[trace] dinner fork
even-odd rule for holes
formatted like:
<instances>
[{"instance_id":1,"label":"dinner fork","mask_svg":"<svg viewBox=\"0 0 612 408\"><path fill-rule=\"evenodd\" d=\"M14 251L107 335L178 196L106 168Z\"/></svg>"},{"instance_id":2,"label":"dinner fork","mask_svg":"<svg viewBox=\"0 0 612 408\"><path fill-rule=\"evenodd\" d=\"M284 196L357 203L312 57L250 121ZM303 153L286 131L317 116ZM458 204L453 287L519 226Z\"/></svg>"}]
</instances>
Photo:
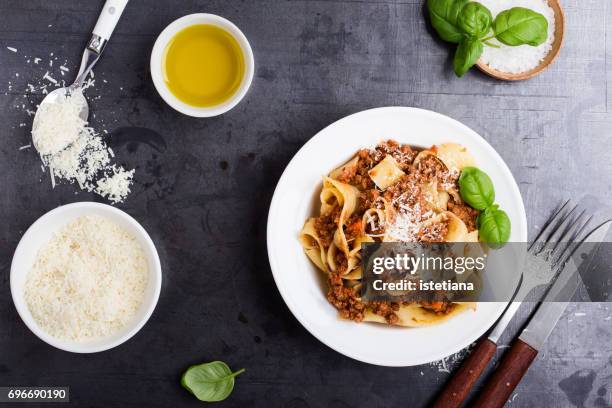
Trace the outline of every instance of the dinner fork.
<instances>
[{"instance_id":1,"label":"dinner fork","mask_svg":"<svg viewBox=\"0 0 612 408\"><path fill-rule=\"evenodd\" d=\"M497 343L513 317L526 297L535 288L550 282L562 268L584 238L578 240L593 217L586 215L586 210L581 210L568 199L549 219L545 226L527 250L527 256L519 284L512 301L487 338L482 338L447 384L432 406L434 408L459 408L478 379L487 367L497 348Z\"/></svg>"}]
</instances>

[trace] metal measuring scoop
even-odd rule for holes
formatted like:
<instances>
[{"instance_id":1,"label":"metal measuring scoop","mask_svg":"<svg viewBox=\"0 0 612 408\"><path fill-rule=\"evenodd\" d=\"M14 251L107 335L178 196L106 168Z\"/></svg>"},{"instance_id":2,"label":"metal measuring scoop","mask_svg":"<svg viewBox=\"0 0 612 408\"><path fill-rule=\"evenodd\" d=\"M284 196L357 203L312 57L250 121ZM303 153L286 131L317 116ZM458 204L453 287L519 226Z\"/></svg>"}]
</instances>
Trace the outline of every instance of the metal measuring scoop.
<instances>
[{"instance_id":1,"label":"metal measuring scoop","mask_svg":"<svg viewBox=\"0 0 612 408\"><path fill-rule=\"evenodd\" d=\"M83 93L82 86L93 67L98 61L129 0L107 0L104 5L101 13L93 30L92 36L85 49L82 58L80 68L74 83L69 86L55 89L46 96L40 104L34 117L32 129L36 129L39 123L41 115L39 113L44 105L58 103L68 97L73 98L77 98L76 102L80 108L79 113L79 117L86 122L88 118L89 111L87 101ZM41 155L51 155L63 150L75 142L78 135L72 140L67 140L60 146L54 146L54 150L43 149L37 141L35 136L35 132L32 132L34 145Z\"/></svg>"}]
</instances>

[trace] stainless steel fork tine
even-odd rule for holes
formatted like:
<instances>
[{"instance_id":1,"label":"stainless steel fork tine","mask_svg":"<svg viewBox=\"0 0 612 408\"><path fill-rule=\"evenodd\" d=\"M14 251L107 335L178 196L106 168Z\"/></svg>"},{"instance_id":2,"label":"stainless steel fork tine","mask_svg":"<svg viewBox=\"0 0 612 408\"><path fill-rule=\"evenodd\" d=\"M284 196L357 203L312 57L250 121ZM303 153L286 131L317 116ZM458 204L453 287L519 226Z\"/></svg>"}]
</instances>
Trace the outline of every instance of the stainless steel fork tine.
<instances>
[{"instance_id":1,"label":"stainless steel fork tine","mask_svg":"<svg viewBox=\"0 0 612 408\"><path fill-rule=\"evenodd\" d=\"M545 242L552 231L559 221L561 214L568 205L571 200L567 200L548 220L543 228L529 247L528 250L531 251L536 244L541 244Z\"/></svg>"},{"instance_id":2,"label":"stainless steel fork tine","mask_svg":"<svg viewBox=\"0 0 612 408\"><path fill-rule=\"evenodd\" d=\"M570 237L568 244L555 260L554 258L552 262L553 267L563 267L568 260L572 255L578 246L585 240L586 236L585 234L579 241L578 239L583 233L583 232L592 220L593 216L591 215L584 222L572 237Z\"/></svg>"},{"instance_id":3,"label":"stainless steel fork tine","mask_svg":"<svg viewBox=\"0 0 612 408\"><path fill-rule=\"evenodd\" d=\"M583 223L586 212L584 209L580 214L578 214L564 230L560 237L556 238L553 243L554 247L550 253L549 252L548 257L553 263L557 259L559 259L564 250L569 242L570 244L573 236L575 239L575 233L580 227Z\"/></svg>"},{"instance_id":4,"label":"stainless steel fork tine","mask_svg":"<svg viewBox=\"0 0 612 408\"><path fill-rule=\"evenodd\" d=\"M558 224L544 243L540 248L536 248L533 252L537 255L543 252L543 251L552 252L556 244L563 233L568 227L572 221L572 215L577 208L575 204L568 212L560 215L561 219L559 220Z\"/></svg>"},{"instance_id":5,"label":"stainless steel fork tine","mask_svg":"<svg viewBox=\"0 0 612 408\"><path fill-rule=\"evenodd\" d=\"M574 233L577 227L582 224L581 219L587 211L585 210L581 210L583 211L574 218L571 217L571 212L567 218L569 221L563 230L563 231L559 230L559 234L550 240L549 242L554 244L553 252L555 252L561 243L568 240ZM574 210L578 208L575 206Z\"/></svg>"}]
</instances>

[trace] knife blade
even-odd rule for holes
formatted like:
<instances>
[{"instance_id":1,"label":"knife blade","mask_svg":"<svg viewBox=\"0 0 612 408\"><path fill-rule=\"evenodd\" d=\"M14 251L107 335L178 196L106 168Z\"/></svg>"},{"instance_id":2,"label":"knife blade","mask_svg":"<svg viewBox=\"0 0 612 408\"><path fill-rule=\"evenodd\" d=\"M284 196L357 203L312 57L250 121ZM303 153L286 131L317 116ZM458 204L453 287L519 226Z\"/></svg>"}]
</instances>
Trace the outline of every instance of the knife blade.
<instances>
[{"instance_id":1,"label":"knife blade","mask_svg":"<svg viewBox=\"0 0 612 408\"><path fill-rule=\"evenodd\" d=\"M611 227L612 221L607 221L594 229L576 249L574 254L570 259L548 292L527 326L518 338L536 350L540 350L564 312L581 281L579 268L583 266L587 267L593 259L591 255L595 253Z\"/></svg>"},{"instance_id":2,"label":"knife blade","mask_svg":"<svg viewBox=\"0 0 612 408\"><path fill-rule=\"evenodd\" d=\"M525 329L506 354L501 363L485 386L471 408L502 408L528 369L559 320L580 283L579 269L583 266L587 266L592 260L592 256L597 250L612 225L612 220L608 220L593 230L575 250L570 262L566 264L554 283L547 293L542 303L538 308Z\"/></svg>"}]
</instances>

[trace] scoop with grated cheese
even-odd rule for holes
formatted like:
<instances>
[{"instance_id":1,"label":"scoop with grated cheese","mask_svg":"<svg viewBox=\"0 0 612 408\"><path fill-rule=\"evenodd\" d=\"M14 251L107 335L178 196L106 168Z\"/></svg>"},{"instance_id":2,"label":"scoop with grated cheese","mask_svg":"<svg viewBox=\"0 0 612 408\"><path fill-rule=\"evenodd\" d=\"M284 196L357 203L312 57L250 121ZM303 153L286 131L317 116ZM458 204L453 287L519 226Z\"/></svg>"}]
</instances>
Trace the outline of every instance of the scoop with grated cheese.
<instances>
[{"instance_id":1,"label":"scoop with grated cheese","mask_svg":"<svg viewBox=\"0 0 612 408\"><path fill-rule=\"evenodd\" d=\"M91 192L95 192L115 203L124 201L129 193L133 178L134 170L127 170L121 166L111 163L114 154L101 137L89 124L78 115L86 101L81 89L73 91L69 96L61 94L52 102L41 104L36 114L33 125L32 134L33 143L40 155L44 165L48 167L50 171L52 186L56 186L56 177L77 183L81 189Z\"/></svg>"},{"instance_id":2,"label":"scoop with grated cheese","mask_svg":"<svg viewBox=\"0 0 612 408\"><path fill-rule=\"evenodd\" d=\"M25 300L34 319L41 328L50 335L57 338L81 342L107 337L117 333L133 319L142 303L149 276L147 261L142 247L132 235L123 228L106 218L98 216L82 216L64 226L39 251L25 282Z\"/></svg>"},{"instance_id":3,"label":"scoop with grated cheese","mask_svg":"<svg viewBox=\"0 0 612 408\"><path fill-rule=\"evenodd\" d=\"M80 113L86 103L85 98L80 90L70 95L58 94L56 98L53 102L41 104L36 114L33 125L32 132L32 137L34 145L37 150L42 156L55 154L64 149L78 139L87 122L80 117Z\"/></svg>"}]
</instances>

